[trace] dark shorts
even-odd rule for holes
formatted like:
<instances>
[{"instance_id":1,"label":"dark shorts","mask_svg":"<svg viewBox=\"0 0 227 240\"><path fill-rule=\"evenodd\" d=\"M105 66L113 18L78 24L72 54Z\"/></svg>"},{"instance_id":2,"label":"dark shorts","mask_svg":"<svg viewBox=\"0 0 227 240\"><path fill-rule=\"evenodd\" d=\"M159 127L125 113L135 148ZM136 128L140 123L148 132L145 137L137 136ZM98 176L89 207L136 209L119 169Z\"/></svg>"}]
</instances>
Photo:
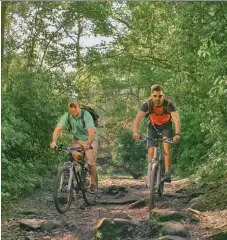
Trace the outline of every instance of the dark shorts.
<instances>
[{"instance_id":1,"label":"dark shorts","mask_svg":"<svg viewBox=\"0 0 227 240\"><path fill-rule=\"evenodd\" d=\"M154 126L151 124L148 125L148 138L157 139L159 136L156 130L157 129L163 136L168 138L172 138L173 136L172 121L168 121L167 123L160 126L156 125ZM147 147L153 147L155 145L155 141L149 140L147 140Z\"/></svg>"}]
</instances>

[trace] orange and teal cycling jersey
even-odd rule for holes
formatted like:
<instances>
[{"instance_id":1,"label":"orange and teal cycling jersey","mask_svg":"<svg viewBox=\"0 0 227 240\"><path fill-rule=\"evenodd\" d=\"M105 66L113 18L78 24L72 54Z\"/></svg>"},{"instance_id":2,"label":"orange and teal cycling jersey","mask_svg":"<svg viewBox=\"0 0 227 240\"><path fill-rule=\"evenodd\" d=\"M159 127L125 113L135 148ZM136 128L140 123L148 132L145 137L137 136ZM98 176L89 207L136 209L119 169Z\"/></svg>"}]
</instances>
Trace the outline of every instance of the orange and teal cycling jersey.
<instances>
[{"instance_id":1,"label":"orange and teal cycling jersey","mask_svg":"<svg viewBox=\"0 0 227 240\"><path fill-rule=\"evenodd\" d=\"M153 103L151 99L145 102L144 102L140 109L140 110L144 112L148 112L149 114L150 123L156 125L160 126L166 123L171 120L171 112L175 112L176 110L176 109L172 102L167 99L165 99L162 105L163 106L158 107ZM147 105L150 105L150 109L149 111L149 106ZM163 109L166 107L166 110Z\"/></svg>"}]
</instances>

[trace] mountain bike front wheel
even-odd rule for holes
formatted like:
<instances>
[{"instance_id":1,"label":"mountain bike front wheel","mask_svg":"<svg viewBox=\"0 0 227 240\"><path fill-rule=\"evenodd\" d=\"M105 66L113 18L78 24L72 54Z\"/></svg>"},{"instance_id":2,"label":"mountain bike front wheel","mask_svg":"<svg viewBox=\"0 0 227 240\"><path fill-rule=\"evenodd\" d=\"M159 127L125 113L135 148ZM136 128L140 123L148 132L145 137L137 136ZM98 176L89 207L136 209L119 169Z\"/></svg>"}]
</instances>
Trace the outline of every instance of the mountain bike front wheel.
<instances>
[{"instance_id":1,"label":"mountain bike front wheel","mask_svg":"<svg viewBox=\"0 0 227 240\"><path fill-rule=\"evenodd\" d=\"M66 166L59 169L55 180L53 195L55 206L58 212L63 214L64 213L68 211L71 205L73 197L73 185L72 187L73 182L72 177L70 180L70 168Z\"/></svg>"},{"instance_id":2,"label":"mountain bike front wheel","mask_svg":"<svg viewBox=\"0 0 227 240\"><path fill-rule=\"evenodd\" d=\"M155 189L156 181L158 166L158 162L154 162L150 164L152 164L152 169L150 175L150 179L147 180L150 180L150 187L149 204L149 212L154 208L155 202Z\"/></svg>"},{"instance_id":3,"label":"mountain bike front wheel","mask_svg":"<svg viewBox=\"0 0 227 240\"><path fill-rule=\"evenodd\" d=\"M158 169L157 175L158 183L158 193L159 197L163 197L164 185L164 179L163 181L165 172L164 162L164 158L162 158L158 161L160 162Z\"/></svg>"}]
</instances>

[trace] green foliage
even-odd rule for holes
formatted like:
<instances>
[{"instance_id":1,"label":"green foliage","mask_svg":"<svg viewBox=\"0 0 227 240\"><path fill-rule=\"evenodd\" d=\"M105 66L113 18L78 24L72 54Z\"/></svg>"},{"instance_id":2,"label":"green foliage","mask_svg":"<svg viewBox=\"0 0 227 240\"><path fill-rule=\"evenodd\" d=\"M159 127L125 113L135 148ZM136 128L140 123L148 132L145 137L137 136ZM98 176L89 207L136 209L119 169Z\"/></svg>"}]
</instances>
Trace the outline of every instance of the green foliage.
<instances>
[{"instance_id":1,"label":"green foliage","mask_svg":"<svg viewBox=\"0 0 227 240\"><path fill-rule=\"evenodd\" d=\"M117 136L114 146L112 154L113 154L113 160L124 165L126 165L131 169L138 173L144 174L146 171L147 162L146 157L147 150L146 149L146 143L136 142L132 139L132 132L127 130L122 129Z\"/></svg>"},{"instance_id":2,"label":"green foliage","mask_svg":"<svg viewBox=\"0 0 227 240\"><path fill-rule=\"evenodd\" d=\"M157 236L161 236L161 229L162 229L164 225L165 224L156 220L158 219L153 218L151 219L149 219L146 224L148 227L150 233L153 233L150 235L155 236L155 235Z\"/></svg>"},{"instance_id":3,"label":"green foliage","mask_svg":"<svg viewBox=\"0 0 227 240\"><path fill-rule=\"evenodd\" d=\"M34 163L29 162L25 163L21 162L21 159L14 159L13 163L8 161L6 165L6 160L5 158L4 165L4 166L2 170L3 172L2 187L2 196L4 200L6 196L12 199L14 199L23 193L23 194L27 194L32 193L35 189L39 188L44 184L43 179L44 175L45 177L46 172L43 168L42 171L38 171L38 170Z\"/></svg>"},{"instance_id":4,"label":"green foliage","mask_svg":"<svg viewBox=\"0 0 227 240\"><path fill-rule=\"evenodd\" d=\"M51 166L55 160L48 149L48 145L50 141L50 136L56 121L56 116L60 114L58 111L58 106L54 107L55 102L48 93L48 87L47 76L39 74L25 72L15 71L9 75L12 87L3 92L2 97L3 101L2 110L2 175L3 183L2 188L3 196L29 192L36 187L39 187L43 180L40 176L46 174L45 170L42 175L37 172L41 165Z\"/></svg>"},{"instance_id":5,"label":"green foliage","mask_svg":"<svg viewBox=\"0 0 227 240\"><path fill-rule=\"evenodd\" d=\"M2 108L2 174L4 182L2 190L5 196L15 191L15 181L10 180L18 165L25 176L20 176L17 183L26 186L25 177L38 179L34 184L39 183L39 176L35 170L42 165L48 166L61 164L62 155L48 150L47 146L51 139L52 130L63 113L67 111L66 104L69 92L74 91L78 93L83 103L90 105L99 111L101 117L100 142L103 151L99 154L106 157L113 153L114 162L125 165L144 174L147 165L145 144L135 143L129 130L140 106L150 96L150 85L157 83L163 84L167 95L171 97L176 104L182 123L182 135L180 145L172 159L178 175L185 176L195 173L198 181L224 181L226 169L227 135L226 125L227 119L227 53L226 49L227 29L226 21L227 5L221 2L180 3L176 2L127 2L123 3L101 2L88 3L84 2L11 2L3 4L2 39ZM86 46L86 40L94 36L107 36L109 41ZM66 134L59 140L67 145L72 139ZM141 133L145 133L146 125L141 125ZM18 186L18 191L27 188ZM34 167L29 166L30 162Z\"/></svg>"},{"instance_id":6,"label":"green foliage","mask_svg":"<svg viewBox=\"0 0 227 240\"><path fill-rule=\"evenodd\" d=\"M209 165L207 162L200 165L200 166L197 171L193 176L194 176L194 181L199 182L204 182L211 181L213 182L222 180L226 182L227 182L227 159L225 158L220 158L212 159L212 156Z\"/></svg>"}]
</instances>

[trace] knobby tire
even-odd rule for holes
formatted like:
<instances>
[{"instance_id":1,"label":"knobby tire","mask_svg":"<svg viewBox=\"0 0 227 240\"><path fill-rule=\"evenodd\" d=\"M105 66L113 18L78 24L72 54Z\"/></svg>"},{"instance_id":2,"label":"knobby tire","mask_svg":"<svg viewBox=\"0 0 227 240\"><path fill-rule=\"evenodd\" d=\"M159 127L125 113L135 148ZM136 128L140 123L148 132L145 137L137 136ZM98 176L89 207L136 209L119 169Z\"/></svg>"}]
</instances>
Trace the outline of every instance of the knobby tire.
<instances>
[{"instance_id":1,"label":"knobby tire","mask_svg":"<svg viewBox=\"0 0 227 240\"><path fill-rule=\"evenodd\" d=\"M69 192L67 190L69 182L70 169L66 166L59 169L55 180L53 195L54 201L55 206L58 212L63 214L67 212L69 209L71 205L73 197L73 182L71 182L71 186ZM58 194L60 192L66 196L64 197L59 197ZM68 179L64 179L64 176L67 176L68 174ZM66 181L64 183L60 182L62 181ZM61 184L62 186L60 186ZM61 189L59 188L61 187ZM66 204L63 204L64 203Z\"/></svg>"},{"instance_id":2,"label":"knobby tire","mask_svg":"<svg viewBox=\"0 0 227 240\"><path fill-rule=\"evenodd\" d=\"M159 197L163 197L164 185L164 181L161 180L164 178L165 169L164 164L164 158L163 158L159 160L160 162L158 170L157 178L159 178L158 180L160 185L158 187L158 193Z\"/></svg>"},{"instance_id":3,"label":"knobby tire","mask_svg":"<svg viewBox=\"0 0 227 240\"><path fill-rule=\"evenodd\" d=\"M152 165L152 168L150 178L150 189L149 204L149 212L154 208L155 200L155 192L156 176L158 168L158 162L154 162Z\"/></svg>"},{"instance_id":4,"label":"knobby tire","mask_svg":"<svg viewBox=\"0 0 227 240\"><path fill-rule=\"evenodd\" d=\"M82 174L81 178L83 186L82 187L82 195L84 200L86 204L90 205L94 205L96 201L97 192L96 190L96 193L89 193L89 185L91 184L85 184L88 182L87 179L91 180L90 179L89 173L88 171L84 171ZM96 172L96 186L98 189L98 172Z\"/></svg>"}]
</instances>

